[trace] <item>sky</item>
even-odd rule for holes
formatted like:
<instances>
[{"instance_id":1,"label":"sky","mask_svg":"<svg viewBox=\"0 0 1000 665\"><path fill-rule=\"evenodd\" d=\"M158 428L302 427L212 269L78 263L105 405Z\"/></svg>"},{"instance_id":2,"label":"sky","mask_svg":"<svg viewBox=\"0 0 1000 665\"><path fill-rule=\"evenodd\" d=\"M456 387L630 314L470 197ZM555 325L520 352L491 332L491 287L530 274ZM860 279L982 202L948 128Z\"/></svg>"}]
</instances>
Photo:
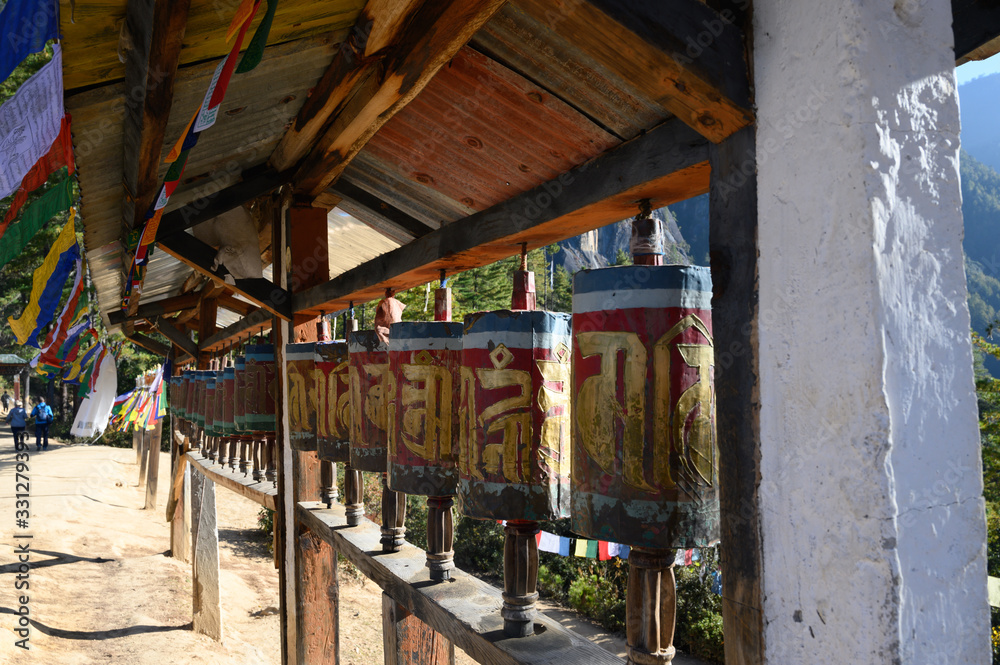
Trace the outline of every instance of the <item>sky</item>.
<instances>
[{"instance_id":1,"label":"sky","mask_svg":"<svg viewBox=\"0 0 1000 665\"><path fill-rule=\"evenodd\" d=\"M982 61L971 61L960 66L956 69L956 73L958 84L961 85L981 76L1000 72L1000 55L996 55Z\"/></svg>"}]
</instances>

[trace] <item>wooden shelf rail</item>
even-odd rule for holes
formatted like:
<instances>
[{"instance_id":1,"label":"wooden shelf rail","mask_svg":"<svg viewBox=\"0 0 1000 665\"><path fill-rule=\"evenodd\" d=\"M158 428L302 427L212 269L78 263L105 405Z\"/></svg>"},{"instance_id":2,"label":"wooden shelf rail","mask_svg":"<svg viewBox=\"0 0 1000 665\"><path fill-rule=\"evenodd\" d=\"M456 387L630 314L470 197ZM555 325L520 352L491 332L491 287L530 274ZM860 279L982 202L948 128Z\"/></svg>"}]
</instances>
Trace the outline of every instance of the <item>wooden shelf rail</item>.
<instances>
[{"instance_id":1,"label":"wooden shelf rail","mask_svg":"<svg viewBox=\"0 0 1000 665\"><path fill-rule=\"evenodd\" d=\"M431 582L425 565L426 552L406 542L399 553L386 554L381 551L379 526L367 520L358 526L348 528L343 505L335 503L331 509L318 502L299 502L297 509L301 523L355 565L367 577L379 585L388 596L477 661L490 665L554 665L560 663L585 663L589 665L620 664L624 661L540 613L536 620L535 635L523 638L506 638L500 613L502 601L500 590L461 570L454 570L450 582Z\"/></svg>"},{"instance_id":2,"label":"wooden shelf rail","mask_svg":"<svg viewBox=\"0 0 1000 665\"><path fill-rule=\"evenodd\" d=\"M277 489L270 480L254 481L251 475L244 476L242 472L234 471L215 463L194 451L185 454L192 468L217 484L227 488L243 496L268 509L276 510L276 503Z\"/></svg>"}]
</instances>

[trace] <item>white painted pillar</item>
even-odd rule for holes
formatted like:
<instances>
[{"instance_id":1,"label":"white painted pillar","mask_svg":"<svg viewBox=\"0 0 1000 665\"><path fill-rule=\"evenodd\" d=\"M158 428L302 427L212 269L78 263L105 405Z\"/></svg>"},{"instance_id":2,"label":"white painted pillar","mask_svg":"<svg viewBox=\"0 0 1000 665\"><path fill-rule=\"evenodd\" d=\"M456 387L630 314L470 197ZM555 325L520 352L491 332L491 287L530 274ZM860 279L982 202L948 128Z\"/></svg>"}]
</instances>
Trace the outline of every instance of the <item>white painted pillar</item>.
<instances>
[{"instance_id":1,"label":"white painted pillar","mask_svg":"<svg viewBox=\"0 0 1000 665\"><path fill-rule=\"evenodd\" d=\"M760 494L765 655L767 663L920 663L976 665L989 663L989 619L985 583L985 530L980 451L963 261L958 152L959 119L949 3L942 0L754 0L754 70L758 125L760 344Z\"/></svg>"}]
</instances>

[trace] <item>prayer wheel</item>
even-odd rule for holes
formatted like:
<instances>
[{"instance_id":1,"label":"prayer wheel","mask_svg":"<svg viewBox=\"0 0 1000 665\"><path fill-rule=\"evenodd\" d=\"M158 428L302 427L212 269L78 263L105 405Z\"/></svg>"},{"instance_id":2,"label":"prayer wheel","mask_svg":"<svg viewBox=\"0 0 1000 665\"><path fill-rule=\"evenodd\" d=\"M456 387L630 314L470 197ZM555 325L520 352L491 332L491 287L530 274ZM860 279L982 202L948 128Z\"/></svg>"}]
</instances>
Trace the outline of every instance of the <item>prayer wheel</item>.
<instances>
[{"instance_id":1,"label":"prayer wheel","mask_svg":"<svg viewBox=\"0 0 1000 665\"><path fill-rule=\"evenodd\" d=\"M258 344L245 346L245 388L244 395L246 428L259 439L260 461L266 479L276 483L276 442L275 438L276 426L276 375L277 369L273 344Z\"/></svg>"},{"instance_id":2,"label":"prayer wheel","mask_svg":"<svg viewBox=\"0 0 1000 665\"><path fill-rule=\"evenodd\" d=\"M540 311L503 311L472 314L465 317L461 375L458 389L460 450L458 498L462 513L479 519L508 520L505 536L505 577L502 612L505 633L511 636L532 635L537 589L538 552L535 537L538 520L555 520L569 515L570 398L569 394L571 343L569 314ZM530 305L531 298L515 292L515 298ZM523 276L514 283L530 287L530 280Z\"/></svg>"},{"instance_id":3,"label":"prayer wheel","mask_svg":"<svg viewBox=\"0 0 1000 665\"><path fill-rule=\"evenodd\" d=\"M464 514L480 519L551 520L569 516L569 493L570 315L543 311L498 311L466 315L460 384L458 388L460 448L458 500Z\"/></svg>"},{"instance_id":4,"label":"prayer wheel","mask_svg":"<svg viewBox=\"0 0 1000 665\"><path fill-rule=\"evenodd\" d=\"M388 487L397 492L428 496L428 539L427 564L433 580L449 580L454 566L452 505L458 482L458 415L454 405L453 393L458 385L461 362L463 325L459 323L438 321L434 322L400 322L392 325L389 343L390 386L388 423L389 433Z\"/></svg>"},{"instance_id":5,"label":"prayer wheel","mask_svg":"<svg viewBox=\"0 0 1000 665\"><path fill-rule=\"evenodd\" d=\"M629 663L668 663L673 657L673 624L676 607L671 549L707 546L719 539L718 453L715 429L711 302L712 292L710 270L705 267L645 264L578 272L575 276L573 298L573 398L574 428L572 529L583 536L631 545L628 609Z\"/></svg>"},{"instance_id":6,"label":"prayer wheel","mask_svg":"<svg viewBox=\"0 0 1000 665\"><path fill-rule=\"evenodd\" d=\"M289 437L291 449L301 451L317 451L317 393L315 373L316 361L316 343L295 343L286 345L286 375L288 383Z\"/></svg>"},{"instance_id":7,"label":"prayer wheel","mask_svg":"<svg viewBox=\"0 0 1000 665\"><path fill-rule=\"evenodd\" d=\"M350 456L352 466L355 470L384 473L387 469L388 437L387 433L388 395L391 383L388 360L388 347L372 330L351 332L348 342L351 419Z\"/></svg>"},{"instance_id":8,"label":"prayer wheel","mask_svg":"<svg viewBox=\"0 0 1000 665\"><path fill-rule=\"evenodd\" d=\"M317 436L317 449L319 459L332 462L350 462L350 391L348 346L346 342L320 342L315 345L315 361Z\"/></svg>"},{"instance_id":9,"label":"prayer wheel","mask_svg":"<svg viewBox=\"0 0 1000 665\"><path fill-rule=\"evenodd\" d=\"M235 407L235 368L227 363L217 380L216 420L216 428L228 443L228 455L227 460L230 468L235 469L238 461L242 464L243 460L236 435L234 415Z\"/></svg>"}]
</instances>

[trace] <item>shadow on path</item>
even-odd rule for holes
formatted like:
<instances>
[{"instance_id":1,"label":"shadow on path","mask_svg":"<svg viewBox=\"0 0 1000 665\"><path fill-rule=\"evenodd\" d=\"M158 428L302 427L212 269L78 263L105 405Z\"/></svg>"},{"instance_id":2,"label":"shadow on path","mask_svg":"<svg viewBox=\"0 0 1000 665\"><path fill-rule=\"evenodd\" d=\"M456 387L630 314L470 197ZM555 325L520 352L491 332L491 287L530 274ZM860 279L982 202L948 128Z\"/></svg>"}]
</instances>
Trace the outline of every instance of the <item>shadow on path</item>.
<instances>
[{"instance_id":1,"label":"shadow on path","mask_svg":"<svg viewBox=\"0 0 1000 665\"><path fill-rule=\"evenodd\" d=\"M30 549L30 554L39 554L49 556L54 558L41 561L32 560L30 564L31 570L35 570L64 564L68 564L80 562L101 563L107 563L115 561L114 559L108 559L100 557L92 558L80 557L70 554L40 550ZM0 566L0 574L10 574L17 573L21 563L12 563Z\"/></svg>"},{"instance_id":2,"label":"shadow on path","mask_svg":"<svg viewBox=\"0 0 1000 665\"><path fill-rule=\"evenodd\" d=\"M82 640L102 640L113 639L146 633L155 633L182 630L190 630L194 627L192 621L182 625L171 626L137 625L118 629L91 631L66 630L50 627L32 618L30 622L32 626L44 634L55 638ZM4 607L0 609L0 613L18 616L15 610Z\"/></svg>"}]
</instances>

